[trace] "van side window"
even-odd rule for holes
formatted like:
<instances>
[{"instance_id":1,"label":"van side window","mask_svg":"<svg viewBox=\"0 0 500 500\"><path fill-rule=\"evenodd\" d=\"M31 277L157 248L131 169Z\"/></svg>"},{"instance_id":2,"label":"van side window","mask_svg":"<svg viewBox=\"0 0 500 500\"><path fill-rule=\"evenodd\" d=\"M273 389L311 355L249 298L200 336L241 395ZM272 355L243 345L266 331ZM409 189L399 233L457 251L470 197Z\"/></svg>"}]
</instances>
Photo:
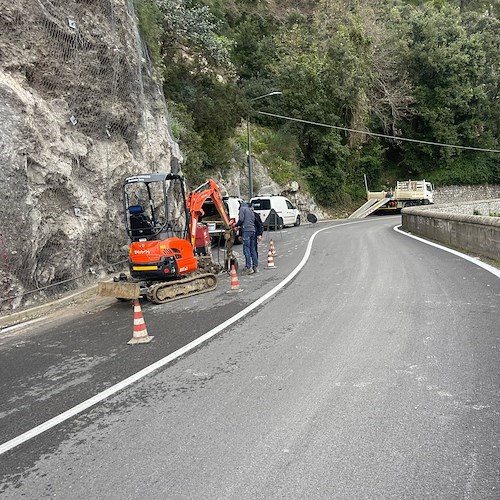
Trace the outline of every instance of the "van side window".
<instances>
[{"instance_id":1,"label":"van side window","mask_svg":"<svg viewBox=\"0 0 500 500\"><path fill-rule=\"evenodd\" d=\"M288 200L286 200L287 208L290 209L295 209L294 205Z\"/></svg>"},{"instance_id":2,"label":"van side window","mask_svg":"<svg viewBox=\"0 0 500 500\"><path fill-rule=\"evenodd\" d=\"M271 208L271 203L269 199L253 199L251 203L253 208L257 210L270 210Z\"/></svg>"}]
</instances>

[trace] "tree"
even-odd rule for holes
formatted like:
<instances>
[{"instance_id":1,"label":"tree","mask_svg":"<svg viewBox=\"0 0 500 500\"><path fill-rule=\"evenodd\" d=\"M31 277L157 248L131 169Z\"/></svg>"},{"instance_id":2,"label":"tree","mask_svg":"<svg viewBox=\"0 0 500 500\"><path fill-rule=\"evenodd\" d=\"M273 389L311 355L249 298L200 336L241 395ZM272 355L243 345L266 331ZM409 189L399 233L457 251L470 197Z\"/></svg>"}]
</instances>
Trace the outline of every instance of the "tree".
<instances>
[{"instance_id":1,"label":"tree","mask_svg":"<svg viewBox=\"0 0 500 500\"><path fill-rule=\"evenodd\" d=\"M191 148L189 157L208 166L230 163L232 136L242 117L254 106L299 119L338 127L321 126L254 115L252 121L256 128L281 128L283 133L266 134L270 137L296 137L288 144L299 144L300 153L288 148L286 158L273 154L265 140L260 150L269 162L279 164L288 177L297 171L288 165L296 159L319 200L327 204L348 203L351 196L358 196L363 173L368 174L372 186L383 183L391 184L397 176L429 176L441 182L485 182L500 178L498 156L372 137L368 131L420 140L498 149L500 116L499 81L500 34L497 3L476 0L303 0L266 2L245 0L135 0L156 5L145 18L161 27L149 40L159 40L164 69L164 87L167 98L179 104L180 130L185 130L180 147ZM253 103L250 99L275 89L282 90L282 97Z\"/></svg>"},{"instance_id":2,"label":"tree","mask_svg":"<svg viewBox=\"0 0 500 500\"><path fill-rule=\"evenodd\" d=\"M382 169L384 149L378 140L362 133L370 127L385 133L394 133L411 112L413 99L409 80L398 51L399 32L390 30L385 2L350 1L347 7L340 1L323 0L315 11L312 21L284 28L280 36L276 38L277 56L272 68L279 88L284 91L283 101L289 114L301 119L353 129L361 132L342 132L307 124L295 127L303 153L303 168L313 173L308 179L320 189L335 182L337 195L333 199L347 201L350 197L345 193L356 193L354 186L362 185L363 173L367 173L376 185L379 181ZM324 200L332 201L332 197L323 196Z\"/></svg>"},{"instance_id":3,"label":"tree","mask_svg":"<svg viewBox=\"0 0 500 500\"><path fill-rule=\"evenodd\" d=\"M427 6L422 9L405 11L408 21L406 61L415 88L416 112L411 121L404 123L403 132L406 136L427 141L476 147L493 145L491 126L483 111L490 106L485 84L486 55L484 48L484 36L479 32L467 32L457 8L446 6L439 10ZM403 144L402 162L407 169L418 175L430 170L453 169L454 165L472 163L470 154L458 149L446 148L425 145Z\"/></svg>"},{"instance_id":4,"label":"tree","mask_svg":"<svg viewBox=\"0 0 500 500\"><path fill-rule=\"evenodd\" d=\"M243 115L245 107L236 83L234 69L230 56L233 42L221 34L223 22L214 15L208 6L196 1L182 0L136 0L142 29L154 58L161 70L165 95L174 105L178 135L186 162L186 168L196 176L201 176L201 167L224 167L230 164L232 152L231 138ZM214 0L214 7L223 11L222 7Z\"/></svg>"},{"instance_id":5,"label":"tree","mask_svg":"<svg viewBox=\"0 0 500 500\"><path fill-rule=\"evenodd\" d=\"M230 51L231 41L219 34L221 21L212 14L208 6L202 5L191 5L185 0L155 0L157 6L161 13L161 25L163 29L163 36L161 40L162 53L165 58L172 59L182 56L206 71L221 70L227 71L232 69L230 57Z\"/></svg>"}]
</instances>

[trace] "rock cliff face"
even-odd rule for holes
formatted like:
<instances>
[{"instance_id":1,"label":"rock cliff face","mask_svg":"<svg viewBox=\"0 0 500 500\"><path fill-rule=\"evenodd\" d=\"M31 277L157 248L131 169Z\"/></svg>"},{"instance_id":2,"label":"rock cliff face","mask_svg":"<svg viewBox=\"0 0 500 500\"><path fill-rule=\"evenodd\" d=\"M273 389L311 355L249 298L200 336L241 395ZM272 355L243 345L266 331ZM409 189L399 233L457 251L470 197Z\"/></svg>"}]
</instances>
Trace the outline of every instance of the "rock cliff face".
<instances>
[{"instance_id":1,"label":"rock cliff face","mask_svg":"<svg viewBox=\"0 0 500 500\"><path fill-rule=\"evenodd\" d=\"M155 81L138 33L132 2L125 0L96 0L83 2L74 0L0 0L0 156L2 209L0 213L0 280L1 292L0 312L39 301L45 295L64 291L50 285L63 282L66 289L83 284L89 276L127 257L123 250L126 244L121 211L121 184L124 177L133 173L149 171L169 171L181 161L177 145L172 139L167 125L164 99Z\"/></svg>"}]
</instances>

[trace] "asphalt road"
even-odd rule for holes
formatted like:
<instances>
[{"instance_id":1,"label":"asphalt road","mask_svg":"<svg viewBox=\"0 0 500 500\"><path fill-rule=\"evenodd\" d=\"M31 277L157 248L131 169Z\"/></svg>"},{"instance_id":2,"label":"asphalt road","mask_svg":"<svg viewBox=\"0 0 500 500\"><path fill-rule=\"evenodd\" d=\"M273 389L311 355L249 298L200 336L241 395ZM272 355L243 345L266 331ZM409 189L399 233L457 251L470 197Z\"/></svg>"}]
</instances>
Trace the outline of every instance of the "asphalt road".
<instances>
[{"instance_id":1,"label":"asphalt road","mask_svg":"<svg viewBox=\"0 0 500 500\"><path fill-rule=\"evenodd\" d=\"M0 334L0 446L181 348L246 308L272 290L302 262L304 266L293 279L262 304L212 338L99 403L0 455L0 497L5 498L45 498L258 499L262 498L335 499L381 498L492 499L500 498L500 405L499 396L500 368L499 277L459 257L393 231L399 218L386 217L291 228L276 236L276 270L263 269L255 276L239 276L242 292L231 295L229 276L221 278L217 291L161 306L142 305L148 332L156 337L150 344L132 347L125 345L132 335L131 305L101 301L33 325ZM309 252L308 243L319 228ZM265 267L265 251L260 253Z\"/></svg>"}]
</instances>

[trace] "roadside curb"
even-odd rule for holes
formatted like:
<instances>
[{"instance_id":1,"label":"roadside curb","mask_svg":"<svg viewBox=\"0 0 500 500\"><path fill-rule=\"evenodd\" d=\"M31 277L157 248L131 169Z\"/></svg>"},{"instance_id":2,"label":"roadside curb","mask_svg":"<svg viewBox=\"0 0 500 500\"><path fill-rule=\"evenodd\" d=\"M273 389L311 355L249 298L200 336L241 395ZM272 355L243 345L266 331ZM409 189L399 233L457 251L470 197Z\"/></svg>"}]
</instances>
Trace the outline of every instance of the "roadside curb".
<instances>
[{"instance_id":1,"label":"roadside curb","mask_svg":"<svg viewBox=\"0 0 500 500\"><path fill-rule=\"evenodd\" d=\"M96 296L97 285L93 285L84 289L59 299L48 302L44 304L27 309L4 316L0 316L0 333L4 328L13 326L48 315L66 306L87 300Z\"/></svg>"}]
</instances>

